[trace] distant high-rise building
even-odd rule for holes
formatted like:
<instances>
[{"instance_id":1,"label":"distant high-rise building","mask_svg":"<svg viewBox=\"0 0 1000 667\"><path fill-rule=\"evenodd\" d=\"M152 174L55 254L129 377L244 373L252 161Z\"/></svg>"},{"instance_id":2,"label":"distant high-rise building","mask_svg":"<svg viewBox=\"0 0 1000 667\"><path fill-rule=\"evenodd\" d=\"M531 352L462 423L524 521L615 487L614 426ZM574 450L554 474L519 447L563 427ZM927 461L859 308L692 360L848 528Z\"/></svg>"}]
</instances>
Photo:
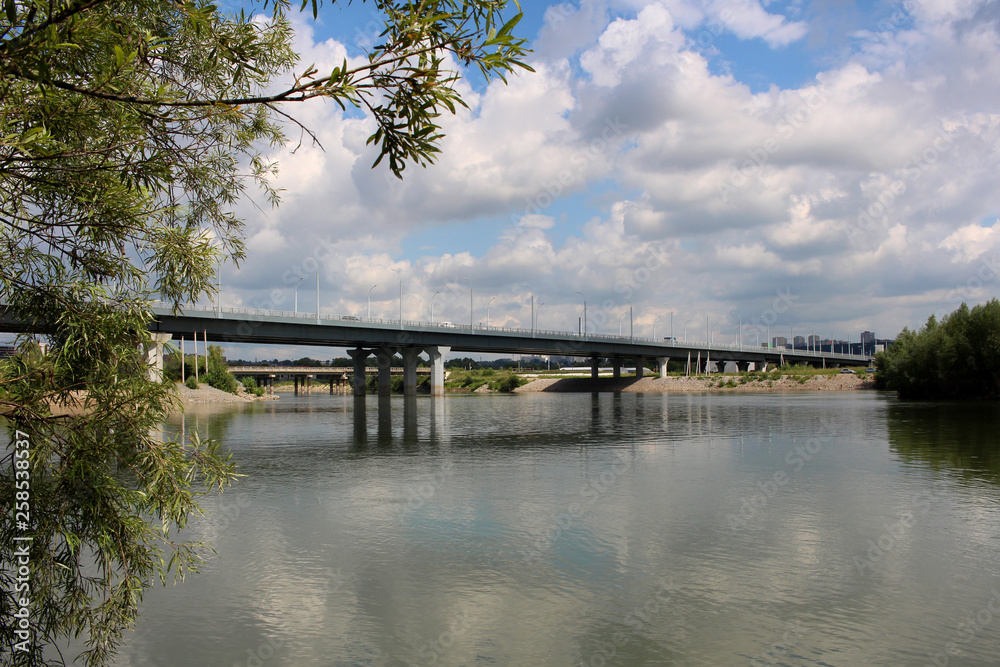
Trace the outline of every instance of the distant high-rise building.
<instances>
[{"instance_id":1,"label":"distant high-rise building","mask_svg":"<svg viewBox=\"0 0 1000 667\"><path fill-rule=\"evenodd\" d=\"M806 346L806 339L802 336L795 336L793 342L793 348L800 348L804 349Z\"/></svg>"},{"instance_id":2,"label":"distant high-rise building","mask_svg":"<svg viewBox=\"0 0 1000 667\"><path fill-rule=\"evenodd\" d=\"M819 341L820 340L818 335L809 335L806 340L806 344L809 349L818 349Z\"/></svg>"},{"instance_id":3,"label":"distant high-rise building","mask_svg":"<svg viewBox=\"0 0 1000 667\"><path fill-rule=\"evenodd\" d=\"M787 347L787 338L782 336L774 337L772 340L773 347L777 348L780 347L782 348Z\"/></svg>"},{"instance_id":4,"label":"distant high-rise building","mask_svg":"<svg viewBox=\"0 0 1000 667\"><path fill-rule=\"evenodd\" d=\"M861 334L861 344L867 344L874 343L875 339L874 333L870 331L863 331Z\"/></svg>"}]
</instances>

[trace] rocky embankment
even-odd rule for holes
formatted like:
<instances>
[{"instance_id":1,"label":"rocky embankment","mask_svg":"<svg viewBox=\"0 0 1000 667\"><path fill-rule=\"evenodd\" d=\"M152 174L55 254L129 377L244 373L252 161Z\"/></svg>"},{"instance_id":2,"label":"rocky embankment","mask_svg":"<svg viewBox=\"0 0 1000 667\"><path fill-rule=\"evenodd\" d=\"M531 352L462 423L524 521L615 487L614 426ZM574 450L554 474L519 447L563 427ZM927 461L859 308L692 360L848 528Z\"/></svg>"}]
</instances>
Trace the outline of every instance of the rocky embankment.
<instances>
[{"instance_id":1,"label":"rocky embankment","mask_svg":"<svg viewBox=\"0 0 1000 667\"><path fill-rule=\"evenodd\" d=\"M645 377L638 380L632 377L616 379L612 378L583 378L537 379L515 390L519 393L532 392L580 392L603 391L640 392L776 392L799 391L845 391L874 389L873 377L866 375L838 374L809 376L802 382L789 376L776 380L754 380L740 385L740 376L717 376L710 379L702 377L681 377L671 376L664 378ZM719 379L727 381L731 379L736 383L735 387L719 386Z\"/></svg>"}]
</instances>

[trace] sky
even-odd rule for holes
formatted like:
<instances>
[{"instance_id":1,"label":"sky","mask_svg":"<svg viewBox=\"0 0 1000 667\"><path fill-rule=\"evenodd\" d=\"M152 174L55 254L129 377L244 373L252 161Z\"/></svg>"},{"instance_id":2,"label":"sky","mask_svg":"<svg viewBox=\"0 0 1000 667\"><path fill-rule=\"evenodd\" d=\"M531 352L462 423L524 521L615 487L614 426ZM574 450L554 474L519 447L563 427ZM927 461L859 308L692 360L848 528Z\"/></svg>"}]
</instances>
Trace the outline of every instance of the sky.
<instances>
[{"instance_id":1,"label":"sky","mask_svg":"<svg viewBox=\"0 0 1000 667\"><path fill-rule=\"evenodd\" d=\"M398 317L401 280L403 318L430 321L432 304L436 321L470 322L469 289L473 298L472 322L501 326L530 327L532 294L540 329L577 331L586 299L589 332L618 333L631 303L635 336L675 336L733 343L742 324L744 344L792 332L857 341L863 329L884 337L999 293L1000 1L908 0L897 2L710 0L584 0L564 3L522 2L525 16L516 33L530 39L532 72L500 81L465 80L459 87L470 109L443 118L442 154L434 166L406 169L404 181L395 180L366 143L374 124L359 112L321 101L285 109L317 134L323 149L297 139L268 155L279 162L283 204L275 210L249 196L237 209L246 221L247 258L240 267L223 265L221 305L291 311L297 282L299 311L315 310L317 273L323 314L366 316L381 317ZM296 16L296 45L302 64L315 63L321 72L362 53L377 23L369 3L324 5L316 22ZM232 346L228 356L245 358L334 357L342 350Z\"/></svg>"}]
</instances>

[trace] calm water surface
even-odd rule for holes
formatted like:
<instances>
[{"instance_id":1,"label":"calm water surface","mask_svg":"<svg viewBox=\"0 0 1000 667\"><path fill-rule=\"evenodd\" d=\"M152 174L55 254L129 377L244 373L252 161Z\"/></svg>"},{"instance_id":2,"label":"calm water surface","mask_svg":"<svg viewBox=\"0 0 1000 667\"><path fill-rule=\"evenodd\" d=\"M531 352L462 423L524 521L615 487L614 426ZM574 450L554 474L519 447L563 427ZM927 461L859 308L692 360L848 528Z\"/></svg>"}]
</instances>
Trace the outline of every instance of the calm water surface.
<instances>
[{"instance_id":1,"label":"calm water surface","mask_svg":"<svg viewBox=\"0 0 1000 667\"><path fill-rule=\"evenodd\" d=\"M873 393L740 395L552 394L429 397L356 400L345 396L283 397L275 403L192 409L167 425L173 432L195 428L225 442L248 476L226 494L206 500L208 515L194 522L187 536L213 544L219 555L184 583L147 593L141 623L120 655L119 665L591 665L980 665L1000 663L1000 412L995 404L905 404Z\"/></svg>"}]
</instances>

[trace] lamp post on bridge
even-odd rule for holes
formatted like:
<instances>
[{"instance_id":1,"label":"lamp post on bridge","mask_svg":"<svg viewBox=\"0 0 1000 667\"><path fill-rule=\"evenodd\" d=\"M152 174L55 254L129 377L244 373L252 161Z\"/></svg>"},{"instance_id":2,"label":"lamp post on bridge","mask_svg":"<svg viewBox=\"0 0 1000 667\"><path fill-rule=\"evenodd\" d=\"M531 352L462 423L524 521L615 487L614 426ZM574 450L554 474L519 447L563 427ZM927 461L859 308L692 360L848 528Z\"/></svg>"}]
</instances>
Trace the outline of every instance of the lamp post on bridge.
<instances>
[{"instance_id":1,"label":"lamp post on bridge","mask_svg":"<svg viewBox=\"0 0 1000 667\"><path fill-rule=\"evenodd\" d=\"M687 341L687 325L693 320L689 319L685 321L683 329L683 338L686 343Z\"/></svg>"},{"instance_id":2,"label":"lamp post on bridge","mask_svg":"<svg viewBox=\"0 0 1000 667\"><path fill-rule=\"evenodd\" d=\"M297 291L299 286L304 279L304 276L302 276L295 285L294 290L294 311L296 315L298 311Z\"/></svg>"},{"instance_id":3,"label":"lamp post on bridge","mask_svg":"<svg viewBox=\"0 0 1000 667\"><path fill-rule=\"evenodd\" d=\"M401 330L403 329L402 306L402 289L403 281L401 275L401 269L394 268L390 267L390 270L397 273L400 277L399 286L399 326Z\"/></svg>"},{"instance_id":4,"label":"lamp post on bridge","mask_svg":"<svg viewBox=\"0 0 1000 667\"><path fill-rule=\"evenodd\" d=\"M542 302L541 303L540 302L535 310L535 323L536 329L538 326L538 313L543 305L546 303Z\"/></svg>"},{"instance_id":5,"label":"lamp post on bridge","mask_svg":"<svg viewBox=\"0 0 1000 667\"><path fill-rule=\"evenodd\" d=\"M626 298L625 300L628 302L629 306L630 330L630 342L634 342L634 328L633 307L630 300Z\"/></svg>"},{"instance_id":6,"label":"lamp post on bridge","mask_svg":"<svg viewBox=\"0 0 1000 667\"><path fill-rule=\"evenodd\" d=\"M534 337L535 323L534 297L533 292L529 285L523 284L521 285L529 289L530 296L531 314L531 329L532 337Z\"/></svg>"},{"instance_id":7,"label":"lamp post on bridge","mask_svg":"<svg viewBox=\"0 0 1000 667\"><path fill-rule=\"evenodd\" d=\"M468 283L470 291L470 329L472 329L474 325L473 314L473 288L470 280L467 277L463 276L459 279Z\"/></svg>"},{"instance_id":8,"label":"lamp post on bridge","mask_svg":"<svg viewBox=\"0 0 1000 667\"><path fill-rule=\"evenodd\" d=\"M493 296L489 301L487 307L487 318L486 323L488 329L490 326L490 306L492 303L496 298L496 296Z\"/></svg>"},{"instance_id":9,"label":"lamp post on bridge","mask_svg":"<svg viewBox=\"0 0 1000 667\"><path fill-rule=\"evenodd\" d=\"M737 314L739 324L739 328L737 334L737 343L738 347L742 350L743 346L742 341L742 322L741 317L737 311L734 309L729 312Z\"/></svg>"},{"instance_id":10,"label":"lamp post on bridge","mask_svg":"<svg viewBox=\"0 0 1000 667\"><path fill-rule=\"evenodd\" d=\"M587 306L586 299L585 295L581 292L577 291L576 293L583 297L583 328L583 336L586 337L587 335Z\"/></svg>"},{"instance_id":11,"label":"lamp post on bridge","mask_svg":"<svg viewBox=\"0 0 1000 667\"><path fill-rule=\"evenodd\" d=\"M431 302L431 324L435 324L434 307L434 299L440 292L440 290L437 290L432 297Z\"/></svg>"},{"instance_id":12,"label":"lamp post on bridge","mask_svg":"<svg viewBox=\"0 0 1000 667\"><path fill-rule=\"evenodd\" d=\"M367 300L367 319L370 323L371 320L370 307L370 302L371 292L379 285L375 284L369 290Z\"/></svg>"},{"instance_id":13,"label":"lamp post on bridge","mask_svg":"<svg viewBox=\"0 0 1000 667\"><path fill-rule=\"evenodd\" d=\"M661 318L662 318L662 315L659 315L654 318L652 326L652 337L655 342L656 339L656 321Z\"/></svg>"}]
</instances>

